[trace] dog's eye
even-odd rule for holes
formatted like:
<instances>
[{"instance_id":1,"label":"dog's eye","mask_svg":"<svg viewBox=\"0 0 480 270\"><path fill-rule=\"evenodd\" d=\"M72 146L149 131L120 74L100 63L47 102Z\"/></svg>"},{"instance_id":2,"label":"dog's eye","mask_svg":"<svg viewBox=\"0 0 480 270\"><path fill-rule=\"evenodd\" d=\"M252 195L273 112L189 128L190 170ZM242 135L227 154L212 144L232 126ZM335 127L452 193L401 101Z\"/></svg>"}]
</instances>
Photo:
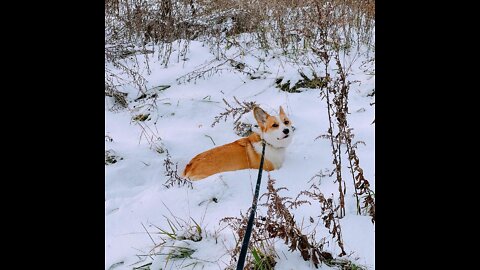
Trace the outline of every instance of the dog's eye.
<instances>
[{"instance_id":1,"label":"dog's eye","mask_svg":"<svg viewBox=\"0 0 480 270\"><path fill-rule=\"evenodd\" d=\"M279 125L275 123L275 124L272 125L272 127L278 127Z\"/></svg>"},{"instance_id":2,"label":"dog's eye","mask_svg":"<svg viewBox=\"0 0 480 270\"><path fill-rule=\"evenodd\" d=\"M291 122L288 121L285 121L284 124L287 125Z\"/></svg>"}]
</instances>

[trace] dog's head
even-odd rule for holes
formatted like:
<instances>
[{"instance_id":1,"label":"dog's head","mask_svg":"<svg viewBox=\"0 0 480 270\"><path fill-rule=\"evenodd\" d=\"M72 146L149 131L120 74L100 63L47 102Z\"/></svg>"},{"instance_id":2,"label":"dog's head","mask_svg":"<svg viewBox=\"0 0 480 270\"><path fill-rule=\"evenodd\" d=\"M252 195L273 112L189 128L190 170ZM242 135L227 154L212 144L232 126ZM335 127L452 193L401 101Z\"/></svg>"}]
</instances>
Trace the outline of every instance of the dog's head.
<instances>
[{"instance_id":1,"label":"dog's head","mask_svg":"<svg viewBox=\"0 0 480 270\"><path fill-rule=\"evenodd\" d=\"M254 112L254 116L258 124L261 131L266 142L278 148L287 147L291 142L293 133L292 124L288 117L286 115L282 107L280 106L278 116L272 116L267 113L259 107L255 107Z\"/></svg>"}]
</instances>

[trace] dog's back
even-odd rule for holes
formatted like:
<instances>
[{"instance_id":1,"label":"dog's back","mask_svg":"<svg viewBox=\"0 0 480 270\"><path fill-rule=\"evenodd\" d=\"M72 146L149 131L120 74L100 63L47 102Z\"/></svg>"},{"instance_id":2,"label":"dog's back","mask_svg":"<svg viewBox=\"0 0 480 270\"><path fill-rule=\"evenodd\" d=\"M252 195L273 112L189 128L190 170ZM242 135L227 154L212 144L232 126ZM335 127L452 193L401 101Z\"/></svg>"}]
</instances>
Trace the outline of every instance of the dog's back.
<instances>
[{"instance_id":1,"label":"dog's back","mask_svg":"<svg viewBox=\"0 0 480 270\"><path fill-rule=\"evenodd\" d=\"M254 133L247 137L243 138L228 144L220 146L199 154L192 159L187 165L182 175L192 180L199 180L214 174L221 172L245 169L258 169L259 167L261 157L255 150L252 143L257 143L261 140L259 134ZM269 171L274 169L273 164L269 161L265 159L263 169Z\"/></svg>"}]
</instances>

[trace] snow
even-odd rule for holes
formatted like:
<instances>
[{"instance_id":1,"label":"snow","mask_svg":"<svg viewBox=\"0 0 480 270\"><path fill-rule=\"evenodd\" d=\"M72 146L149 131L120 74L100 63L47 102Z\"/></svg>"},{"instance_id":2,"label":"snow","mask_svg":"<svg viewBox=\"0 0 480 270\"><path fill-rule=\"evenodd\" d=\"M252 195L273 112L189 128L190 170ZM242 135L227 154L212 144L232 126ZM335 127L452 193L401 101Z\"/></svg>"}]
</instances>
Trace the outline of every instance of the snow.
<instances>
[{"instance_id":1,"label":"snow","mask_svg":"<svg viewBox=\"0 0 480 270\"><path fill-rule=\"evenodd\" d=\"M298 71L303 70L309 77L311 68L292 63L279 56L274 57L252 50L243 56L233 49L228 52L229 57L255 68L259 67L263 78L252 80L226 63L221 72L184 83L178 83L178 78L209 63L213 66L219 64L207 46L198 41L191 41L186 61L178 60L178 46L174 46L173 61L166 67L159 61L157 55L149 55L150 75L146 72L144 57L137 56L138 62L148 83L149 88L160 85L172 85L168 89L158 92L157 108L149 108L141 101L134 101L140 94L132 86L126 86L121 90L128 93L129 109L112 111L113 101L111 97L105 97L105 133L114 140L105 142L105 150L112 150L123 159L105 166L105 269L123 270L142 265L141 259L147 259L142 263L153 262L149 269L224 269L230 262L229 252L235 245L234 231L224 223L218 223L223 217L239 217L240 213L245 214L252 201L254 185L258 171L248 170L221 173L193 183L193 190L186 186L167 188L163 185L166 180L164 161L167 152L159 153L149 145L140 126L131 120L133 115L150 112L150 120L144 122L159 139L157 143L167 150L173 162L178 164L179 175L190 159L200 152L238 139L232 128L234 123L231 117L212 127L213 119L226 109L223 98L234 106L233 95L240 101L255 101L269 114L277 114L281 104L295 127L292 142L286 151L286 157L282 168L269 173L276 180L276 187L287 187L279 195L295 198L300 191L308 189L315 182L326 197L333 195L338 199L338 186L334 181L335 176L311 179L321 170L325 171L333 169L331 148L329 140L316 138L328 130L327 107L318 90L307 89L301 93L287 93L275 88L275 78L282 77L294 80L299 80ZM368 104L373 100L366 95L375 87L375 78L367 72L362 64L366 59L364 55L357 55L358 59L352 65L350 79L360 81L351 85L348 120L355 136L354 141L364 141L366 145L359 145L357 152L365 177L371 183L371 189L375 191L375 124L371 124L375 117L375 107ZM346 167L343 173L347 184L346 205L346 216L340 220L346 251L350 260L369 269L375 269L375 227L369 216L356 215L352 180ZM312 263L303 260L298 251L290 252L280 239L275 245L278 258L276 269L314 269ZM195 250L190 259L166 260L164 256L147 256L162 239L168 239L168 245L178 246L185 245ZM193 220L199 224L202 230L202 240L197 242L189 240L173 240L159 233L159 228L170 231L167 220L176 221L186 227L177 229L186 235L190 226L194 226ZM312 217L317 218L320 214L319 203L312 202L311 206L305 205L292 210L299 226ZM326 237L330 244L324 247L335 255L341 252L321 223L317 228L317 238ZM266 192L268 173L264 173L260 193ZM247 114L241 120L255 123L253 115ZM266 208L259 206L257 214L266 214ZM305 234L313 229L305 225ZM334 269L323 264L320 269ZM158 252L168 253L167 249Z\"/></svg>"}]
</instances>

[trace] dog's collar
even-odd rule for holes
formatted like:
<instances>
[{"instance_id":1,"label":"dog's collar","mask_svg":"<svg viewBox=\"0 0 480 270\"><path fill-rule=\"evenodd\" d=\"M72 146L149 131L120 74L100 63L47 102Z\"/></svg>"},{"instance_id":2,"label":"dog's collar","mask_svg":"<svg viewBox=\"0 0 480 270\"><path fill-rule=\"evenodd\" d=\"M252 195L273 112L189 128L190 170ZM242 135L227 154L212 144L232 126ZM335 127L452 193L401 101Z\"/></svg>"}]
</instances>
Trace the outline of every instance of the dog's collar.
<instances>
[{"instance_id":1,"label":"dog's collar","mask_svg":"<svg viewBox=\"0 0 480 270\"><path fill-rule=\"evenodd\" d=\"M264 144L265 144L271 147L276 148L271 144L266 141L267 140L262 139L261 138L261 143Z\"/></svg>"},{"instance_id":2,"label":"dog's collar","mask_svg":"<svg viewBox=\"0 0 480 270\"><path fill-rule=\"evenodd\" d=\"M264 139L263 140L262 136L260 136L262 144L263 143L264 143L269 146L276 149L287 148L285 147L277 147L269 143Z\"/></svg>"}]
</instances>

